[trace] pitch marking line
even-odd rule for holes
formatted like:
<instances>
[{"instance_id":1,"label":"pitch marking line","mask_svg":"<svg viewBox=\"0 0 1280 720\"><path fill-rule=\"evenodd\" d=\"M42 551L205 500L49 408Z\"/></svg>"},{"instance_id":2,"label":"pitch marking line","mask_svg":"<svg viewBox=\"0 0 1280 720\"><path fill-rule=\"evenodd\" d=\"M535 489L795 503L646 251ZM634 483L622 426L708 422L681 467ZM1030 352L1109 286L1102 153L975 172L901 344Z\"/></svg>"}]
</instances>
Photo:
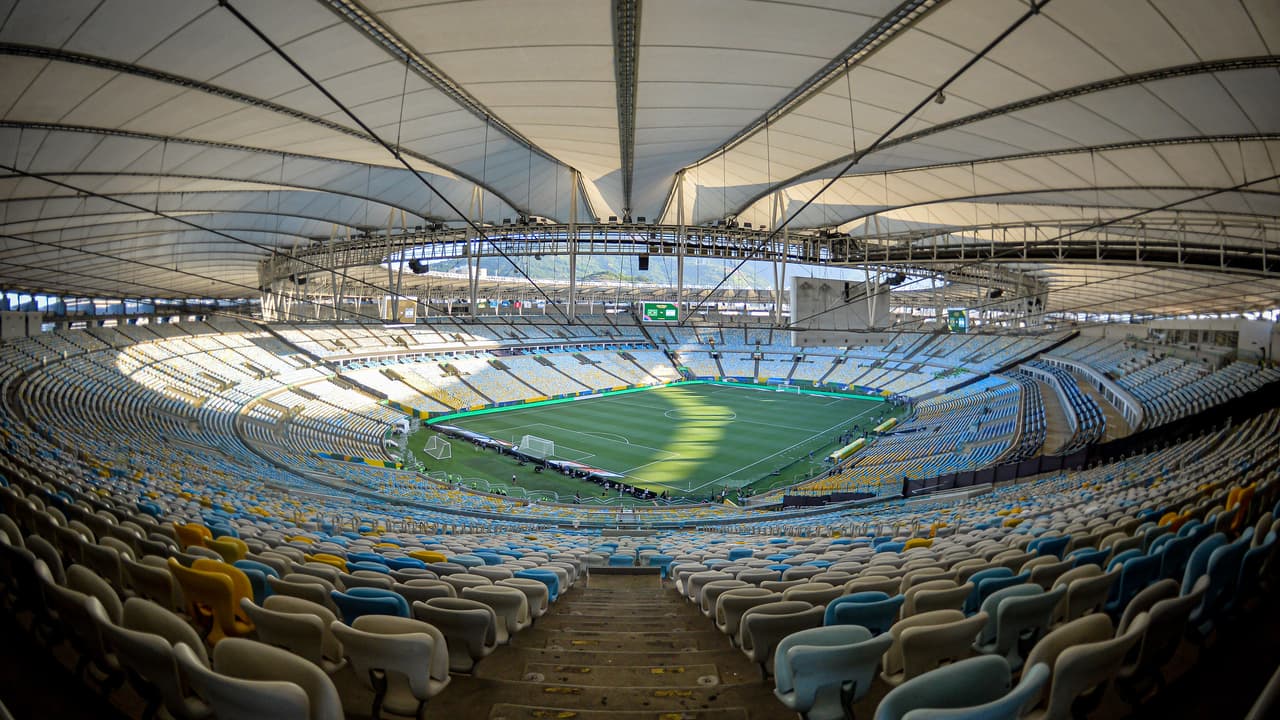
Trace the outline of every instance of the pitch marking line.
<instances>
[{"instance_id":1,"label":"pitch marking line","mask_svg":"<svg viewBox=\"0 0 1280 720\"><path fill-rule=\"evenodd\" d=\"M661 448L657 448L628 442L620 442L597 437L591 432L574 430L549 423L533 423L507 428L506 432L540 427L553 429L563 433L588 437L598 441L602 440L618 444L624 444L628 447L648 450L669 455L677 455ZM564 446L579 452L584 452L568 446ZM558 449L561 444L555 440ZM593 457L599 454L588 454Z\"/></svg>"},{"instance_id":2,"label":"pitch marking line","mask_svg":"<svg viewBox=\"0 0 1280 720\"><path fill-rule=\"evenodd\" d=\"M738 474L745 470L775 457L813 439L817 434L808 437L794 444L739 468L732 472L698 486L689 488L689 492L697 491ZM848 422L856 420L875 409L874 406L851 418L843 420L820 432L824 433L835 429Z\"/></svg>"},{"instance_id":3,"label":"pitch marking line","mask_svg":"<svg viewBox=\"0 0 1280 720\"><path fill-rule=\"evenodd\" d=\"M627 437L621 434L598 431L584 431L582 434L595 437L599 437L601 439L616 439L615 442L619 442L624 444L631 445L631 443Z\"/></svg>"}]
</instances>

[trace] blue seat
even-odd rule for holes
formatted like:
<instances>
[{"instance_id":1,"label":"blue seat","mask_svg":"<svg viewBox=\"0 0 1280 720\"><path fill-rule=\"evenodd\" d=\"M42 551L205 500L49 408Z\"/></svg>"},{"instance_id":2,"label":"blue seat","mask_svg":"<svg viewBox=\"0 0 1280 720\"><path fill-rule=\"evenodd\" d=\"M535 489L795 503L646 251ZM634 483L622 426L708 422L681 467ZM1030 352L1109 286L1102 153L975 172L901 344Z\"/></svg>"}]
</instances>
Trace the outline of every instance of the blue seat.
<instances>
[{"instance_id":1,"label":"blue seat","mask_svg":"<svg viewBox=\"0 0 1280 720\"><path fill-rule=\"evenodd\" d=\"M330 592L330 596L342 615L344 623L351 625L357 618L367 615L387 615L407 618L411 616L407 600L399 594L387 589L365 587L356 587L343 592L335 590Z\"/></svg>"},{"instance_id":2,"label":"blue seat","mask_svg":"<svg viewBox=\"0 0 1280 720\"><path fill-rule=\"evenodd\" d=\"M1223 611L1234 595L1244 557L1251 543L1254 530L1251 526L1235 541L1215 548L1210 555L1206 568L1210 580L1208 589L1200 607L1192 611L1190 622L1202 635L1212 630L1216 616Z\"/></svg>"},{"instance_id":3,"label":"blue seat","mask_svg":"<svg viewBox=\"0 0 1280 720\"><path fill-rule=\"evenodd\" d=\"M486 564L483 559L473 554L462 554L462 555L447 556L446 561L464 566L466 568L480 567Z\"/></svg>"},{"instance_id":4,"label":"blue seat","mask_svg":"<svg viewBox=\"0 0 1280 720\"><path fill-rule=\"evenodd\" d=\"M1109 572L1118 566L1122 565L1130 559L1143 556L1145 554L1140 550L1135 548L1124 551L1118 554L1114 557L1110 559L1104 569L1105 571Z\"/></svg>"},{"instance_id":5,"label":"blue seat","mask_svg":"<svg viewBox=\"0 0 1280 720\"><path fill-rule=\"evenodd\" d=\"M408 557L387 557L385 560L387 566L391 571L410 569L426 569L427 566L425 562L416 558Z\"/></svg>"},{"instance_id":6,"label":"blue seat","mask_svg":"<svg viewBox=\"0 0 1280 720\"><path fill-rule=\"evenodd\" d=\"M767 556L766 559L772 562L779 563L789 559L792 555L779 553L775 553Z\"/></svg>"},{"instance_id":7,"label":"blue seat","mask_svg":"<svg viewBox=\"0 0 1280 720\"><path fill-rule=\"evenodd\" d=\"M980 584L985 580L995 578L1004 578L1013 576L1013 571L1005 567L995 567L978 571L968 578L968 582L972 584L974 588L965 602L963 609L966 615L971 615L977 612L982 599L979 593Z\"/></svg>"},{"instance_id":8,"label":"blue seat","mask_svg":"<svg viewBox=\"0 0 1280 720\"><path fill-rule=\"evenodd\" d=\"M777 644L774 657L775 679L775 696L788 708L799 713L808 720L841 720L846 717L848 705L865 696L870 689L880 658L893 642L892 636L885 634L875 637L865 628L854 625L838 625L806 629L788 635Z\"/></svg>"},{"instance_id":9,"label":"blue seat","mask_svg":"<svg viewBox=\"0 0 1280 720\"><path fill-rule=\"evenodd\" d=\"M626 553L611 555L608 560L608 565L612 567L630 567L634 565L635 559L633 554Z\"/></svg>"},{"instance_id":10,"label":"blue seat","mask_svg":"<svg viewBox=\"0 0 1280 720\"><path fill-rule=\"evenodd\" d=\"M349 562L368 562L385 565L386 561L384 557L376 553L364 551L352 551L346 553L346 558Z\"/></svg>"},{"instance_id":11,"label":"blue seat","mask_svg":"<svg viewBox=\"0 0 1280 720\"><path fill-rule=\"evenodd\" d=\"M1194 537L1188 536L1166 535L1158 539L1153 545L1153 554L1157 553L1161 559L1160 577L1181 580L1191 553L1198 541Z\"/></svg>"},{"instance_id":12,"label":"blue seat","mask_svg":"<svg viewBox=\"0 0 1280 720\"><path fill-rule=\"evenodd\" d=\"M913 720L922 708L935 711L988 705L1002 698L1009 692L1012 673L1006 660L1000 656L988 655L966 659L933 670L908 680L886 694L876 709L875 720L902 720L911 712Z\"/></svg>"},{"instance_id":13,"label":"blue seat","mask_svg":"<svg viewBox=\"0 0 1280 720\"><path fill-rule=\"evenodd\" d=\"M865 628L873 635L879 635L888 631L895 621L900 608L906 598L900 594L891 597L882 592L869 591L856 593L837 598L828 604L824 617L824 625L857 625Z\"/></svg>"},{"instance_id":14,"label":"blue seat","mask_svg":"<svg viewBox=\"0 0 1280 720\"><path fill-rule=\"evenodd\" d=\"M826 568L831 566L833 564L829 561L825 560L813 560L802 563L802 566L806 566L822 568Z\"/></svg>"},{"instance_id":15,"label":"blue seat","mask_svg":"<svg viewBox=\"0 0 1280 720\"><path fill-rule=\"evenodd\" d=\"M254 602L259 605L263 604L266 597L271 595L270 585L267 580L268 576L279 578L277 571L269 565L251 560L243 559L234 562L233 566L241 570L248 577L254 596Z\"/></svg>"},{"instance_id":16,"label":"blue seat","mask_svg":"<svg viewBox=\"0 0 1280 720\"><path fill-rule=\"evenodd\" d=\"M1262 542L1246 551L1241 563L1236 589L1228 606L1228 610L1233 611L1241 607L1248 598L1256 592L1260 583L1261 573L1276 545L1277 533L1274 529L1269 531Z\"/></svg>"},{"instance_id":17,"label":"blue seat","mask_svg":"<svg viewBox=\"0 0 1280 720\"><path fill-rule=\"evenodd\" d=\"M905 548L906 543L903 541L899 541L895 542L888 542L873 546L877 553L884 552L901 553Z\"/></svg>"},{"instance_id":18,"label":"blue seat","mask_svg":"<svg viewBox=\"0 0 1280 720\"><path fill-rule=\"evenodd\" d=\"M939 708L917 708L909 713L910 720L1017 720L1023 716L1023 708L1040 696L1051 675L1050 667L1044 663L1038 663L1033 667L1025 670L1018 685L1001 697L982 704L965 707Z\"/></svg>"},{"instance_id":19,"label":"blue seat","mask_svg":"<svg viewBox=\"0 0 1280 720\"><path fill-rule=\"evenodd\" d=\"M648 556L647 562L648 566L657 566L661 568L661 577L665 579L668 577L669 568L674 561L674 557L670 555L659 554Z\"/></svg>"},{"instance_id":20,"label":"blue seat","mask_svg":"<svg viewBox=\"0 0 1280 720\"><path fill-rule=\"evenodd\" d=\"M1180 592L1184 595L1189 594L1196 580L1207 572L1209 559L1213 551L1228 543L1226 535L1222 533L1215 533L1200 541L1192 551L1189 556L1184 570Z\"/></svg>"},{"instance_id":21,"label":"blue seat","mask_svg":"<svg viewBox=\"0 0 1280 720\"><path fill-rule=\"evenodd\" d=\"M980 607L982 602L993 593L1003 589L1027 583L1030 578L1030 570L1016 575L1011 575L1003 577L992 577L983 579L977 586L977 590Z\"/></svg>"},{"instance_id":22,"label":"blue seat","mask_svg":"<svg viewBox=\"0 0 1280 720\"><path fill-rule=\"evenodd\" d=\"M543 583L548 586L549 602L555 602L558 596L559 590L559 583L558 576L552 571L534 568L520 570L514 573L514 577L532 579Z\"/></svg>"},{"instance_id":23,"label":"blue seat","mask_svg":"<svg viewBox=\"0 0 1280 720\"><path fill-rule=\"evenodd\" d=\"M1066 548L1072 539L1070 535L1037 538L1027 545L1028 552L1036 552L1040 555L1052 555L1061 559Z\"/></svg>"},{"instance_id":24,"label":"blue seat","mask_svg":"<svg viewBox=\"0 0 1280 720\"><path fill-rule=\"evenodd\" d=\"M1073 560L1073 568L1080 567L1087 564L1093 564L1103 568L1111 553L1110 549L1083 548L1072 551L1067 557Z\"/></svg>"},{"instance_id":25,"label":"blue seat","mask_svg":"<svg viewBox=\"0 0 1280 720\"><path fill-rule=\"evenodd\" d=\"M754 554L752 550L748 548L734 548L729 551L729 560L735 560L747 558L751 558Z\"/></svg>"},{"instance_id":26,"label":"blue seat","mask_svg":"<svg viewBox=\"0 0 1280 720\"><path fill-rule=\"evenodd\" d=\"M1111 596L1104 606L1105 611L1114 617L1119 617L1134 596L1152 583L1160 579L1161 558L1157 556L1140 554L1124 560L1118 582L1112 585Z\"/></svg>"},{"instance_id":27,"label":"blue seat","mask_svg":"<svg viewBox=\"0 0 1280 720\"><path fill-rule=\"evenodd\" d=\"M347 565L350 572L358 570L362 570L374 572L382 574L390 574L390 569L387 565L377 562L361 561L355 562L348 562Z\"/></svg>"}]
</instances>

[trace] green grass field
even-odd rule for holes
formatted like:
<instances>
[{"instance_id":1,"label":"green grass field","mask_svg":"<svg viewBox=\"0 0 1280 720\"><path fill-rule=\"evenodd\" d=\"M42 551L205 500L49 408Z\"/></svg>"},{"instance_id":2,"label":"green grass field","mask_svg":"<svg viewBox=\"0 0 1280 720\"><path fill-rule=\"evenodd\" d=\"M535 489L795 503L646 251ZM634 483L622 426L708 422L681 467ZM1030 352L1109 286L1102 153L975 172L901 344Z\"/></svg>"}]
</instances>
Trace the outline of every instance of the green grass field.
<instances>
[{"instance_id":1,"label":"green grass field","mask_svg":"<svg viewBox=\"0 0 1280 720\"><path fill-rule=\"evenodd\" d=\"M840 433L856 424L865 429L876 425L889 409L880 401L840 396L778 392L773 389L713 384L680 384L638 392L589 398L565 403L525 407L451 419L448 424L518 444L523 435L534 435L555 442L555 458L575 461L624 475L627 483L676 496L706 497L725 488L749 487L754 493L795 482L822 468L823 457L837 446ZM562 499L595 491L595 486L551 472L535 474L530 466L519 467L514 459L491 450L481 450L464 441L452 440L451 459L435 461L421 450L433 432L426 427L411 438L409 446L430 471L441 471L479 489L511 489L511 475L515 472L519 496L539 490L558 493Z\"/></svg>"}]
</instances>

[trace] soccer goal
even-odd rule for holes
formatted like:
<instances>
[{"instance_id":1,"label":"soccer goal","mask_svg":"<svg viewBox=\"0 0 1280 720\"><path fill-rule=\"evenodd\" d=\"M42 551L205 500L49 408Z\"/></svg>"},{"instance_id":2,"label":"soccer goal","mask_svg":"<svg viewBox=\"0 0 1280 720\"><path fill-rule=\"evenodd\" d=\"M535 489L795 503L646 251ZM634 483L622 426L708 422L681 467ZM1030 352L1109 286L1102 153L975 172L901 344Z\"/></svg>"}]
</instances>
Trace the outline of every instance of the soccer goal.
<instances>
[{"instance_id":1,"label":"soccer goal","mask_svg":"<svg viewBox=\"0 0 1280 720\"><path fill-rule=\"evenodd\" d=\"M524 435L521 440L518 446L520 451L529 456L540 459L546 459L552 457L555 451L554 441L531 435Z\"/></svg>"},{"instance_id":2,"label":"soccer goal","mask_svg":"<svg viewBox=\"0 0 1280 720\"><path fill-rule=\"evenodd\" d=\"M431 457L437 460L447 459L451 458L451 444L441 436L437 435L433 435L428 440L424 447L424 452Z\"/></svg>"}]
</instances>

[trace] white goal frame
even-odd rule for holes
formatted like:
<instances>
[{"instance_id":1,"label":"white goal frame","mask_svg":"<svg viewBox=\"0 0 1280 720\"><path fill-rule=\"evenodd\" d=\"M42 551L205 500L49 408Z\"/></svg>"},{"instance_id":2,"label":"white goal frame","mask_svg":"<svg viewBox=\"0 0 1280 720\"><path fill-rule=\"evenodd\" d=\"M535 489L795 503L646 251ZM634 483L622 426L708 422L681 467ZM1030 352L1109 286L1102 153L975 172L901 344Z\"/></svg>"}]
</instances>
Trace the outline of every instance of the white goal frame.
<instances>
[{"instance_id":1,"label":"white goal frame","mask_svg":"<svg viewBox=\"0 0 1280 720\"><path fill-rule=\"evenodd\" d=\"M450 459L452 455L450 443L439 435L432 435L427 441L423 448L424 453L436 460Z\"/></svg>"},{"instance_id":2,"label":"white goal frame","mask_svg":"<svg viewBox=\"0 0 1280 720\"><path fill-rule=\"evenodd\" d=\"M521 439L518 448L521 452L531 457L544 460L553 456L555 452L555 446L554 441L532 435L525 434Z\"/></svg>"}]
</instances>

